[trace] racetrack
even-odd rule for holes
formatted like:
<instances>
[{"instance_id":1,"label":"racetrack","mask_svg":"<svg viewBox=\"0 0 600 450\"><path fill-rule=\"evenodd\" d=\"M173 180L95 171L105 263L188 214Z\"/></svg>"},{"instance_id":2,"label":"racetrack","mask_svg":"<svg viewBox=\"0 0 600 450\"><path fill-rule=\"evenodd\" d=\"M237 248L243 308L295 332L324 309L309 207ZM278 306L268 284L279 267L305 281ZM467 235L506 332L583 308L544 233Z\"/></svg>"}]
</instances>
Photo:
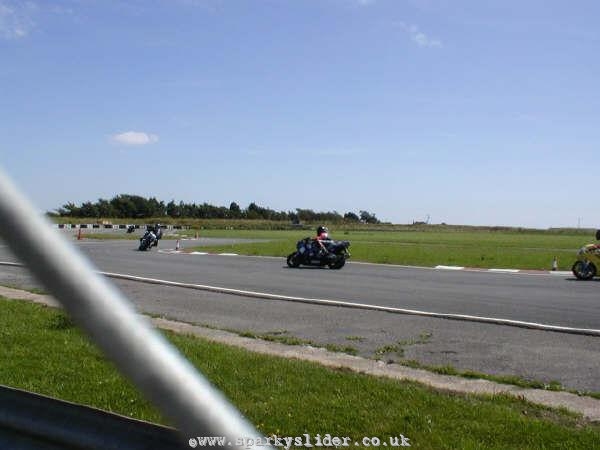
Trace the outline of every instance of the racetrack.
<instances>
[{"instance_id":1,"label":"racetrack","mask_svg":"<svg viewBox=\"0 0 600 450\"><path fill-rule=\"evenodd\" d=\"M145 253L136 251L135 244L125 241L85 241L79 246L91 258L100 270L188 283L194 283L290 296L328 299L452 314L465 314L581 328L600 328L599 285L596 281L589 283L577 281L571 276L460 272L419 268L349 263L340 271L315 268L288 269L283 258L239 257L215 255L166 254L153 251ZM171 241L161 241L161 248L174 247Z\"/></svg>"},{"instance_id":2,"label":"racetrack","mask_svg":"<svg viewBox=\"0 0 600 450\"><path fill-rule=\"evenodd\" d=\"M514 375L546 382L557 380L569 388L600 391L598 337L529 330L514 327L429 318L244 297L121 281L117 282L142 311L196 323L254 333L276 332L281 335L298 337L319 343L354 347L364 356L374 356L379 349L384 360L410 359L429 365L449 365L460 370L470 370L499 375ZM183 254L136 251L136 241L87 241L76 242L100 270L174 281L301 297L329 299L442 313L464 314L581 328L600 329L600 312L597 306L599 282L578 282L569 276L459 272L428 269L348 263L341 271L322 269L288 269L283 258L266 258ZM22 276L22 269L1 267L1 281L10 284L32 284ZM16 260L0 246L0 261ZM161 241L161 248L173 248L174 241ZM392 351L382 354L383 346Z\"/></svg>"}]
</instances>

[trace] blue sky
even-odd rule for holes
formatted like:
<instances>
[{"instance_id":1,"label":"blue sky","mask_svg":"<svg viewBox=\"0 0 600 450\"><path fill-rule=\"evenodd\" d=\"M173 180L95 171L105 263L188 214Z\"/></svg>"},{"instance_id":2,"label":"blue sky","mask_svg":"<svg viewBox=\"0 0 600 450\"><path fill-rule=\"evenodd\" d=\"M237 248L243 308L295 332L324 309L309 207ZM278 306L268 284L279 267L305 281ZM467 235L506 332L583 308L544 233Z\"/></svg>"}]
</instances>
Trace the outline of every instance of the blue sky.
<instances>
[{"instance_id":1,"label":"blue sky","mask_svg":"<svg viewBox=\"0 0 600 450\"><path fill-rule=\"evenodd\" d=\"M41 210L53 210L70 201L79 203L124 193L227 206L234 201L245 207L251 202L278 210L369 211L385 222L406 223L430 217L431 223L548 227L565 226L600 227L596 167L599 162L600 122L600 3L589 1L311 0L84 0L28 1L0 0L0 165Z\"/></svg>"}]
</instances>

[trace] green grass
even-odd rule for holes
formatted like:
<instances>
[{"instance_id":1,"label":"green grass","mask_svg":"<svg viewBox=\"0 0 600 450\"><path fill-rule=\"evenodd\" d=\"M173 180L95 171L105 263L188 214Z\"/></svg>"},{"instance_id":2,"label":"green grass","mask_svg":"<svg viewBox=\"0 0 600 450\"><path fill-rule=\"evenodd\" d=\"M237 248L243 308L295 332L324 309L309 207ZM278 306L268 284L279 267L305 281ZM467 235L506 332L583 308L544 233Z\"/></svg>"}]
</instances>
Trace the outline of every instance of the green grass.
<instances>
[{"instance_id":1,"label":"green grass","mask_svg":"<svg viewBox=\"0 0 600 450\"><path fill-rule=\"evenodd\" d=\"M375 349L370 357L375 360L381 360L386 359L391 362L413 368L423 369L435 373L472 379L475 378L527 388L569 392L578 395L583 395L600 399L600 392L581 391L564 388L560 382L556 381L545 382L514 376L491 375L470 370L462 371L449 365L441 366L426 365L414 360L404 359L406 346L425 344L432 338L432 333L428 331L423 331L415 338L397 341L396 343L383 345ZM333 352L344 353L352 355L358 355L358 351L355 347L347 345L326 344L291 336L287 330L275 330L264 333L258 333L250 331L240 331L228 328L221 328L208 324L189 323L190 324L206 328L226 331L243 337L281 343L287 345L308 345L319 348L323 348ZM364 337L351 335L344 338L349 341L362 342L368 340ZM151 317L164 318L164 315L154 314L146 314ZM400 358L390 358L395 356Z\"/></svg>"},{"instance_id":2,"label":"green grass","mask_svg":"<svg viewBox=\"0 0 600 450\"><path fill-rule=\"evenodd\" d=\"M354 341L363 342L367 339L366 338L361 336L356 336L352 335L350 336L346 336L345 339L347 340Z\"/></svg>"},{"instance_id":3,"label":"green grass","mask_svg":"<svg viewBox=\"0 0 600 450\"><path fill-rule=\"evenodd\" d=\"M122 378L93 345L84 339L68 317L58 310L35 304L18 301L8 301L0 296L0 384L33 391L67 400L90 405L146 420L155 421L163 421L158 412L151 407L137 392L133 386Z\"/></svg>"},{"instance_id":4,"label":"green grass","mask_svg":"<svg viewBox=\"0 0 600 450\"><path fill-rule=\"evenodd\" d=\"M321 347L333 352L339 352L357 356L358 352L356 348L349 345L344 346L331 343L325 344L320 344L310 340L303 339L293 336L287 334L287 331L275 331L264 333L256 333L249 331L238 332L234 330L226 330L232 332L244 337L255 339L259 339L272 342L277 342L286 345L308 345L314 347Z\"/></svg>"},{"instance_id":5,"label":"green grass","mask_svg":"<svg viewBox=\"0 0 600 450\"><path fill-rule=\"evenodd\" d=\"M575 232L541 232L533 230L514 231L506 230L494 231L486 230L462 231L434 228L430 231L340 231L332 230L332 237L341 240L350 240L352 260L377 263L424 266L449 265L485 268L510 268L550 270L556 256L559 270L569 270L574 261L577 249L586 243L593 241L594 236ZM261 239L269 239L269 242L252 243L192 248L190 243L186 243L186 249L216 252L232 252L249 255L265 255L283 257L295 250L296 241L310 235L308 231L247 230L202 230L201 237L239 237Z\"/></svg>"},{"instance_id":6,"label":"green grass","mask_svg":"<svg viewBox=\"0 0 600 450\"><path fill-rule=\"evenodd\" d=\"M332 237L351 241L352 260L377 263L425 266L450 265L484 268L513 268L543 270L551 270L553 258L558 258L558 270L569 270L574 261L576 250L586 243L594 241L594 229L554 229L542 230L521 228L438 225L400 225L384 224L372 225L347 223L330 225ZM182 237L187 236L262 239L270 242L250 243L194 248L192 243L185 242L186 249L216 252L233 252L241 254L285 257L294 250L297 241L314 233L314 223L295 228L290 223L256 220L224 220L174 219L161 218L140 220L124 219L111 219L115 223L126 221L134 223L175 223L191 227L191 229L175 231ZM105 239L139 239L138 233L128 234L123 229L116 233L95 233L91 229L82 231L84 238ZM58 223L89 223L90 219L54 218ZM177 238L166 234L163 239Z\"/></svg>"},{"instance_id":7,"label":"green grass","mask_svg":"<svg viewBox=\"0 0 600 450\"><path fill-rule=\"evenodd\" d=\"M404 347L408 346L421 344L425 344L429 341L432 336L431 332L422 332L418 338L411 339L407 340L402 340L397 342L393 344L387 344L375 349L373 356L376 360L380 360L384 356L391 354L394 354L402 358L404 355L405 350Z\"/></svg>"},{"instance_id":8,"label":"green grass","mask_svg":"<svg viewBox=\"0 0 600 450\"><path fill-rule=\"evenodd\" d=\"M422 364L417 361L404 359L397 362L399 364L414 368L427 370L438 374L456 376L473 379L483 379L503 384L508 384L524 388L549 390L554 391L565 391L580 395L584 395L596 398L599 398L600 393L590 392L580 392L572 390L568 390L564 389L561 383L557 381L551 381L547 383L539 381L526 379L516 376L489 375L479 372L469 370L463 371L457 369L450 365L440 366L434 366Z\"/></svg>"},{"instance_id":9,"label":"green grass","mask_svg":"<svg viewBox=\"0 0 600 450\"><path fill-rule=\"evenodd\" d=\"M588 423L573 414L545 408L504 396L463 396L434 391L415 383L390 380L352 373L345 370L330 370L311 363L265 356L195 338L167 333L168 338L202 371L210 378L265 435L300 436L304 433L350 437L358 441L364 436L375 436L384 439L402 434L410 439L414 449L498 449L535 448L590 449L600 447L600 426ZM61 311L34 304L0 298L0 383L98 407L134 417L165 423L164 419L115 370L79 332Z\"/></svg>"}]
</instances>

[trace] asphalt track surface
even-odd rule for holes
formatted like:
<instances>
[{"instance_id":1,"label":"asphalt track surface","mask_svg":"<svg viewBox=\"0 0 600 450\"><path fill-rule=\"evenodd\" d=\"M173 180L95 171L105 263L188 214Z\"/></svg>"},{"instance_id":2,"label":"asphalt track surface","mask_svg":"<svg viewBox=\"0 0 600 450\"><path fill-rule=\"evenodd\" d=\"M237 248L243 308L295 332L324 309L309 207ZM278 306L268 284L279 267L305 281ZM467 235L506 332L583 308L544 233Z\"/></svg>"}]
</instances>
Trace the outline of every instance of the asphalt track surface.
<instances>
[{"instance_id":1,"label":"asphalt track surface","mask_svg":"<svg viewBox=\"0 0 600 450\"><path fill-rule=\"evenodd\" d=\"M302 338L324 345L351 346L364 356L381 358L386 361L413 360L428 366L444 366L496 375L511 375L547 383L558 381L566 388L600 392L600 337L534 330L505 326L282 301L252 298L126 281L115 281L141 311L183 321L227 329ZM432 269L349 263L340 271L310 268L288 269L283 258L266 258L216 255L197 255L136 251L136 241L100 241L84 240L76 243L100 271L289 296L337 300L441 313L463 314L579 328L600 329L600 282L579 282L570 276L445 271ZM22 268L0 267L0 283L27 287L36 285ZM0 262L17 260L0 244ZM175 241L162 240L162 250L173 249ZM208 244L209 240L198 240L194 245Z\"/></svg>"}]
</instances>

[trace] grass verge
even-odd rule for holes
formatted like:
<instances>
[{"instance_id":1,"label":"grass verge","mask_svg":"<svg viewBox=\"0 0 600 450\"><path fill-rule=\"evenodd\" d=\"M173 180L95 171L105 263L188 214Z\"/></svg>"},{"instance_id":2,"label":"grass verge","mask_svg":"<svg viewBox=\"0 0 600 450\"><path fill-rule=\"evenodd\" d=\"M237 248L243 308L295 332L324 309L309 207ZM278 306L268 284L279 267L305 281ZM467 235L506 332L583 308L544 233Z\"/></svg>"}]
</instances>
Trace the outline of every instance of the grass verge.
<instances>
[{"instance_id":1,"label":"grass verge","mask_svg":"<svg viewBox=\"0 0 600 450\"><path fill-rule=\"evenodd\" d=\"M518 228L446 226L433 225L423 226L380 225L376 226L346 226L332 226L332 236L337 239L350 240L352 260L377 263L425 266L446 265L487 268L512 268L542 270L551 270L556 257L558 270L570 270L578 248L587 243L595 241L592 230L564 229L539 230ZM192 229L177 231L177 235L165 234L163 239L176 239L195 236L206 237L258 239L269 241L195 248L193 242L181 242L187 249L216 252L234 252L239 254L284 257L295 249L297 241L313 233L312 228L292 229L277 222L259 221L226 222L222 221L191 221ZM139 239L139 233L128 234L121 230L114 233L98 233L93 230L83 230L83 238L104 239Z\"/></svg>"},{"instance_id":2,"label":"grass verge","mask_svg":"<svg viewBox=\"0 0 600 450\"><path fill-rule=\"evenodd\" d=\"M426 365L415 360L405 359L405 346L427 344L433 335L430 331L423 331L418 337L380 346L374 350L370 358L380 361L384 360L388 363L393 363L413 368L425 370L442 375L448 375L471 379L483 379L502 384L512 385L524 388L568 392L578 395L600 399L600 392L586 391L567 389L558 381L552 381L546 382L514 376L491 375L470 370L462 371L449 365L441 366ZM209 329L225 331L245 338L257 339L289 345L309 346L326 349L332 352L345 353L351 355L358 355L359 351L356 347L349 345L326 344L291 336L287 330L276 330L263 333L257 333L248 330L244 331L228 328L217 327L206 323L202 324L186 322L191 325ZM364 342L367 338L353 335L344 337L347 341ZM158 318L169 319L161 314L147 314L148 316Z\"/></svg>"},{"instance_id":3,"label":"grass verge","mask_svg":"<svg viewBox=\"0 0 600 450\"><path fill-rule=\"evenodd\" d=\"M195 338L167 333L167 337L210 379L216 384L265 435L274 433L280 436L322 435L347 436L359 442L363 436L378 437L383 440L402 434L410 439L413 448L431 449L468 448L504 449L509 448L597 448L600 444L600 426L587 423L577 416L561 411L548 409L505 396L464 396L433 391L416 383L402 382L324 368L315 364L260 355ZM138 418L167 423L79 332L61 311L35 304L0 298L0 383L94 406Z\"/></svg>"},{"instance_id":4,"label":"grass verge","mask_svg":"<svg viewBox=\"0 0 600 450\"><path fill-rule=\"evenodd\" d=\"M575 259L576 249L593 240L593 236L587 236L576 233L568 234L561 232L508 231L504 230L450 231L436 228L428 231L344 231L337 233L332 229L332 238L351 241L352 260L377 263L426 266L447 265L488 268L512 268L542 270L551 270L556 257L559 270L569 270ZM270 242L247 243L206 247L194 247L192 243L185 242L186 249L215 252L231 252L248 255L284 257L295 250L297 241L309 235L308 231L248 230L202 230L201 237L247 238L266 239Z\"/></svg>"},{"instance_id":5,"label":"grass verge","mask_svg":"<svg viewBox=\"0 0 600 450\"><path fill-rule=\"evenodd\" d=\"M242 337L265 340L266 341L280 343L286 345L300 345L325 348L330 351L344 353L352 355L357 355L358 351L355 347L348 345L343 346L331 343L325 344L320 344L313 341L299 338L294 336L288 335L286 331L280 332L255 333L250 331L239 332L231 330L226 330L235 333Z\"/></svg>"}]
</instances>

